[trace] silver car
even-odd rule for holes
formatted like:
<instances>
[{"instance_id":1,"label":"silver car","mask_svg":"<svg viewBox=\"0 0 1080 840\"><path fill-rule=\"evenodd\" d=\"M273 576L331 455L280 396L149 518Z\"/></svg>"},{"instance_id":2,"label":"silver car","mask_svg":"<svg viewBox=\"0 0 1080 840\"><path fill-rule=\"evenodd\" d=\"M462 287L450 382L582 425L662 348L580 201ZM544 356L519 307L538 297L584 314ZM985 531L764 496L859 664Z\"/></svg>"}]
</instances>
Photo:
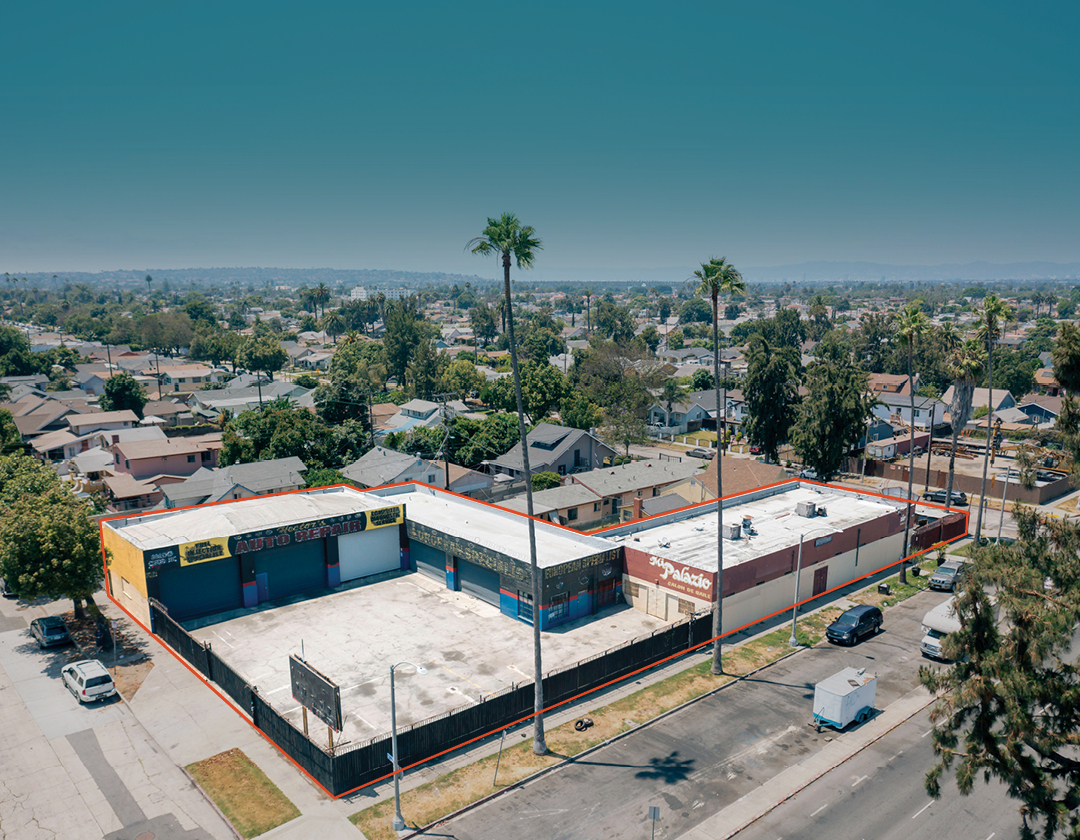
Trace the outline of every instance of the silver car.
<instances>
[{"instance_id":1,"label":"silver car","mask_svg":"<svg viewBox=\"0 0 1080 840\"><path fill-rule=\"evenodd\" d=\"M942 564L929 579L928 584L930 589L953 592L964 571L965 563L953 560Z\"/></svg>"}]
</instances>

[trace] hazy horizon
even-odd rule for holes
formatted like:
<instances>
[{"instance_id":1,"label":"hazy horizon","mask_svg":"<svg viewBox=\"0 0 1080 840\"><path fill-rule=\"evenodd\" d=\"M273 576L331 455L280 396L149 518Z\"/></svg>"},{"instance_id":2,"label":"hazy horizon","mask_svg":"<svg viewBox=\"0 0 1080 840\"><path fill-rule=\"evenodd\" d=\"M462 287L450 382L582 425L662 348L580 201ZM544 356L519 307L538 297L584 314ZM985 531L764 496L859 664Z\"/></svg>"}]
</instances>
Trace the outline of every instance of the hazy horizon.
<instances>
[{"instance_id":1,"label":"hazy horizon","mask_svg":"<svg viewBox=\"0 0 1080 840\"><path fill-rule=\"evenodd\" d=\"M512 210L544 240L531 279L616 272L653 282L720 255L749 270L824 261L909 265L1080 261L1080 87L1072 42L1080 17L1076 4L994 5L974 1L884 7L848 2L747 6L554 3L536 7L474 3L467 14L448 4L295 6L283 3L163 6L125 1L94 5L5 4L0 24L8 35L2 62L0 157L0 273L117 270L115 266L330 266L495 275L495 266L464 250L489 217Z\"/></svg>"}]
</instances>

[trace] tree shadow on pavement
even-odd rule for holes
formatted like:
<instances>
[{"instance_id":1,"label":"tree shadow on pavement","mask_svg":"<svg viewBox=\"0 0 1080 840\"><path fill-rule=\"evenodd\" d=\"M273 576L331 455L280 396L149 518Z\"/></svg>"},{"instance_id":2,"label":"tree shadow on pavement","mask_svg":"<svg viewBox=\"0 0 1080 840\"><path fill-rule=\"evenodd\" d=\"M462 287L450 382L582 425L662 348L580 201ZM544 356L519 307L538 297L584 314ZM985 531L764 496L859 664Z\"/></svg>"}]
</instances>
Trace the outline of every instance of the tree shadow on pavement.
<instances>
[{"instance_id":1,"label":"tree shadow on pavement","mask_svg":"<svg viewBox=\"0 0 1080 840\"><path fill-rule=\"evenodd\" d=\"M691 771L695 760L691 759L682 760L678 758L678 751L673 751L670 755L662 758L654 758L649 760L650 769L642 770L635 774L635 778L661 780L666 784L675 784L686 779Z\"/></svg>"}]
</instances>

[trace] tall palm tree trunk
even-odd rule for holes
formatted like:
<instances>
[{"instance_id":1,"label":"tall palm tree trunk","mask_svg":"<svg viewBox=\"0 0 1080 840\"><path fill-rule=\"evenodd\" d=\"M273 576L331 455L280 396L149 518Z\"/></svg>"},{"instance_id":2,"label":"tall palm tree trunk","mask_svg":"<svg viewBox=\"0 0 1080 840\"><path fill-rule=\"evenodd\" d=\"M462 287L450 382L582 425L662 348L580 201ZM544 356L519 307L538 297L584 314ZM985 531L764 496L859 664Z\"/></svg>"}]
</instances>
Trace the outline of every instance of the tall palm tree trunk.
<instances>
[{"instance_id":1,"label":"tall palm tree trunk","mask_svg":"<svg viewBox=\"0 0 1080 840\"><path fill-rule=\"evenodd\" d=\"M540 624L541 594L541 580L537 557L533 496L531 484L531 474L520 377L516 348L512 310L510 277L511 259L509 251L504 251L502 259L504 275L505 314L514 383L522 451L522 464L525 476L525 485L528 517L527 521L530 555L534 657L534 754L543 755L548 752L545 738L543 716L543 679Z\"/></svg>"},{"instance_id":2,"label":"tall palm tree trunk","mask_svg":"<svg viewBox=\"0 0 1080 840\"><path fill-rule=\"evenodd\" d=\"M915 430L915 397L913 385L913 336L909 341L908 366L908 379L910 399L909 452L909 468L904 538L899 580L901 584L907 584L906 567L906 559L908 555L912 508L911 501L913 489L914 450Z\"/></svg>"},{"instance_id":3,"label":"tall palm tree trunk","mask_svg":"<svg viewBox=\"0 0 1080 840\"><path fill-rule=\"evenodd\" d=\"M993 445L994 425L993 418L994 414L992 397L993 389L992 366L992 330L987 329L987 351L988 395L989 413L987 417L987 434L980 494L980 502L977 517L975 536L975 545L978 546L980 542L983 513L985 505L986 487L988 471L988 466Z\"/></svg>"},{"instance_id":4,"label":"tall palm tree trunk","mask_svg":"<svg viewBox=\"0 0 1080 840\"><path fill-rule=\"evenodd\" d=\"M956 421L956 417L952 415L952 437L949 462L945 502L946 506L951 506L952 502L952 493L954 480L956 452L959 432L959 425Z\"/></svg>"},{"instance_id":5,"label":"tall palm tree trunk","mask_svg":"<svg viewBox=\"0 0 1080 840\"><path fill-rule=\"evenodd\" d=\"M723 609L723 528L722 449L715 460L717 471L717 568L712 621L712 632L714 643L711 670L712 675L719 675L723 673L721 654L722 646L721 642ZM712 295L713 319L714 382L716 401L716 423L719 445L721 400L721 388L719 374L720 369L718 343L718 295L715 291Z\"/></svg>"}]
</instances>

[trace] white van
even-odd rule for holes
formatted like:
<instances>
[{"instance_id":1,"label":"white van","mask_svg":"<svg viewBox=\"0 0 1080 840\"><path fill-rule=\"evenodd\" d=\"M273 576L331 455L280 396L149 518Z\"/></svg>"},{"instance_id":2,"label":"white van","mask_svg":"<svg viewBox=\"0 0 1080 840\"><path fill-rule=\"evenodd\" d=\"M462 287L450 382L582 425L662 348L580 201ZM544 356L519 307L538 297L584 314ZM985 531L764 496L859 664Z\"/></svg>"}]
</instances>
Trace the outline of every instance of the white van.
<instances>
[{"instance_id":1,"label":"white van","mask_svg":"<svg viewBox=\"0 0 1080 840\"><path fill-rule=\"evenodd\" d=\"M943 641L948 634L959 630L961 625L955 614L954 607L956 595L926 613L922 621L922 629L924 636L920 645L922 655L942 661L948 661L943 652Z\"/></svg>"}]
</instances>

